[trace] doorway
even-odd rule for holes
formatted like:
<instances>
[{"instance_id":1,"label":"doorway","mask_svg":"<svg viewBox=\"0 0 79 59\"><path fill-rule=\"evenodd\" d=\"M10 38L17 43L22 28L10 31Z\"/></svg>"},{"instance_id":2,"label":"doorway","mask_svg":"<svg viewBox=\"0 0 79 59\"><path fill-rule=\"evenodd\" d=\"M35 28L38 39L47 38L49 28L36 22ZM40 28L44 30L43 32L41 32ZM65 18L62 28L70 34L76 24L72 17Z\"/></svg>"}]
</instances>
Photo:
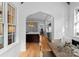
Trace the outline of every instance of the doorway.
<instances>
[{"instance_id":1,"label":"doorway","mask_svg":"<svg viewBox=\"0 0 79 59\"><path fill-rule=\"evenodd\" d=\"M51 42L52 39L53 39L54 36L53 36L54 35L54 30L53 30L54 28L53 28L53 25L54 23L53 23L53 17L46 13L43 12L37 12L37 13L32 14L28 16L26 21L26 49L27 49L27 51L30 51L30 52L28 52L28 56L33 56L34 57L34 56L40 56L41 54L40 54L40 51L41 51L41 45L40 44L42 42L43 44L42 44L43 48L42 48L43 51L44 49L48 49L49 51L50 49L46 42L44 43L44 41ZM41 33L41 29L43 29L43 35L40 34ZM29 53L32 52L30 55ZM42 56L45 56L45 55L42 55ZM43 37L41 38L41 37ZM42 39L40 40L40 39ZM52 33L53 32L53 33ZM48 38L48 39L47 38ZM45 47L44 47L45 46ZM43 52L42 52L43 53ZM45 53L44 53L45 54ZM47 55L47 54L46 55Z\"/></svg>"}]
</instances>

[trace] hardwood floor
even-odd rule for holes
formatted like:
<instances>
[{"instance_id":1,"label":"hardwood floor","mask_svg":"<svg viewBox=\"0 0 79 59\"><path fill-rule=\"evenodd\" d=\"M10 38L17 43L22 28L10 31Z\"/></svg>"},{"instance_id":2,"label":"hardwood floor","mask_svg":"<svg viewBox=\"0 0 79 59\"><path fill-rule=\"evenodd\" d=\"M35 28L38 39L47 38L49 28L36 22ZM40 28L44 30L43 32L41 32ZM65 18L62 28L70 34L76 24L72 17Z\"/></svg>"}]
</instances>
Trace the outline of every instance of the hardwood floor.
<instances>
[{"instance_id":1,"label":"hardwood floor","mask_svg":"<svg viewBox=\"0 0 79 59\"><path fill-rule=\"evenodd\" d=\"M39 45L41 46L41 50L44 52L45 51L51 51L51 50L48 44L49 42L47 37L43 35L40 35L40 41Z\"/></svg>"},{"instance_id":2,"label":"hardwood floor","mask_svg":"<svg viewBox=\"0 0 79 59\"><path fill-rule=\"evenodd\" d=\"M43 52L51 51L51 50L48 44L48 40L46 36L42 35L40 35L40 42L38 43L28 43L26 44L27 48L27 51L21 52L21 55L19 56L24 57L38 57L43 56Z\"/></svg>"},{"instance_id":3,"label":"hardwood floor","mask_svg":"<svg viewBox=\"0 0 79 59\"><path fill-rule=\"evenodd\" d=\"M63 48L60 47L60 48L56 44L59 44L55 42L49 43L48 38L45 36L44 35L40 35L40 42L39 43L28 43L26 44L27 47L26 48L27 48L27 51L21 52L21 54L20 54L21 57L78 57L73 54L67 52L69 48L69 51L71 51L70 48L64 47ZM67 49L65 50L65 49ZM66 51L67 50L67 51Z\"/></svg>"}]
</instances>

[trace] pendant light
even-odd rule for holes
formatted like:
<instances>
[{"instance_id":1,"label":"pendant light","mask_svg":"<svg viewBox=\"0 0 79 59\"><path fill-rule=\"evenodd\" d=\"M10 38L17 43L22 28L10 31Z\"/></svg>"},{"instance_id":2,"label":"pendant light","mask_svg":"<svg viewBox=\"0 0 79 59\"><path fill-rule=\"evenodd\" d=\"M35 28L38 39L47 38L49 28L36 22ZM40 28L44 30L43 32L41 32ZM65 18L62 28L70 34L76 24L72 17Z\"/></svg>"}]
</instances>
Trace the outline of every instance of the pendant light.
<instances>
[{"instance_id":1,"label":"pendant light","mask_svg":"<svg viewBox=\"0 0 79 59\"><path fill-rule=\"evenodd\" d=\"M29 25L27 26L31 27L34 27L33 22L34 21L29 21Z\"/></svg>"}]
</instances>

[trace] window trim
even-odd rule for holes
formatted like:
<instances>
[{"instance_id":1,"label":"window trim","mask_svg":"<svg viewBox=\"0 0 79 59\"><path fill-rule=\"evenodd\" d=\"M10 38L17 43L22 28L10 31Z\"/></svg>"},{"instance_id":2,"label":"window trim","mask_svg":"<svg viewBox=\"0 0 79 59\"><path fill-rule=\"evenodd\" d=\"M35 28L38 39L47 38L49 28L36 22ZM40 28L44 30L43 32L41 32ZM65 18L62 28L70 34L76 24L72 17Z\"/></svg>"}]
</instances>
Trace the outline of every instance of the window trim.
<instances>
[{"instance_id":1,"label":"window trim","mask_svg":"<svg viewBox=\"0 0 79 59\"><path fill-rule=\"evenodd\" d=\"M17 35L16 30L16 26L17 20L16 16L18 15L15 14L14 23L12 24L8 23L8 17L7 20L7 26L10 25L11 27L11 25L15 27L15 42L13 42L10 44L7 45L11 45L11 44L16 42L16 33ZM8 14L8 5L10 5L10 6L15 8L15 13L18 12L16 10L16 6L12 3L8 2L10 3L7 3L7 16ZM13 36L12 37L12 42L13 40ZM9 35L8 32L7 35ZM12 34L13 35L13 31ZM15 23L15 21L16 21L16 22ZM8 26L8 28L9 28L9 27Z\"/></svg>"},{"instance_id":2,"label":"window trim","mask_svg":"<svg viewBox=\"0 0 79 59\"><path fill-rule=\"evenodd\" d=\"M15 22L16 27L15 32L16 30L16 34L15 37L16 41L9 45L8 44L8 24L7 20L8 22L7 18L7 14L8 6L8 2L2 2L3 4L3 17L4 29L5 33L4 31L4 47L0 49L0 55L12 48L18 46L16 45L20 42L19 41L17 38L17 8L16 8L14 3L11 3L12 6L15 7L15 14L16 12L15 16L16 24ZM5 10L5 8L6 8L6 9Z\"/></svg>"},{"instance_id":3,"label":"window trim","mask_svg":"<svg viewBox=\"0 0 79 59\"><path fill-rule=\"evenodd\" d=\"M4 37L4 4L5 3L1 2L2 4L2 22L0 22L0 24L2 24L3 28L2 26L3 30L3 35L0 35L0 37ZM3 46L0 50L3 48L4 48L4 38L3 39Z\"/></svg>"},{"instance_id":4,"label":"window trim","mask_svg":"<svg viewBox=\"0 0 79 59\"><path fill-rule=\"evenodd\" d=\"M77 23L78 25L79 21L77 22L75 22L77 14L76 16L76 10L79 9L79 7L75 7L77 8L74 8L74 23L73 21L74 25L74 37L79 37L77 34L76 36L75 24Z\"/></svg>"},{"instance_id":5,"label":"window trim","mask_svg":"<svg viewBox=\"0 0 79 59\"><path fill-rule=\"evenodd\" d=\"M7 22L8 26L8 31L9 29L9 26L15 27L15 36L16 34L16 24L15 21L16 21L15 17L16 19L15 15L17 14L14 13L14 19L12 21L14 22L11 23ZM11 34L9 34L9 30L8 32L8 39L9 39L9 35L11 35L12 35L10 44L9 43L9 42L8 40L8 45L10 45L11 43L12 45L14 38L13 40L13 36L14 32L11 32ZM16 12L16 8L15 7L13 4L9 3L8 2L7 7L8 9L10 5L10 7L15 9L14 11ZM7 18L7 21L11 20ZM13 16L12 14L11 12L11 16ZM16 35L15 38L16 40ZM6 10L8 11L10 10ZM8 14L7 13L7 15L8 15Z\"/></svg>"}]
</instances>

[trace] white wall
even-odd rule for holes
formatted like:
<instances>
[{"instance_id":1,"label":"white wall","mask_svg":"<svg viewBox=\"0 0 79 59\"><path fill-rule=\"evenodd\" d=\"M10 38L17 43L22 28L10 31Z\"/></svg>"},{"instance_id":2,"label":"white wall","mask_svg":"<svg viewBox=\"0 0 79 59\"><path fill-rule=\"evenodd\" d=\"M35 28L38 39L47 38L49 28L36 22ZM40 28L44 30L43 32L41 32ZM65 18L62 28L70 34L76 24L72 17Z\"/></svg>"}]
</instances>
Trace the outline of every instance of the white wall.
<instances>
[{"instance_id":1,"label":"white wall","mask_svg":"<svg viewBox=\"0 0 79 59\"><path fill-rule=\"evenodd\" d=\"M49 14L54 17L54 39L61 39L59 38L65 39L61 41L65 41L68 37L69 40L68 36L69 30L68 32L69 25L68 21L69 22L68 18L69 20L69 14L68 10L69 12L68 8L69 8L67 4L64 2L55 2L47 3L49 2L43 3L45 2L41 3L30 2L26 2L20 6L20 11L19 14L20 14L19 18L20 16L19 23L20 21L19 26L19 37L21 41L21 51L24 51L25 49L25 40L23 40L27 37L25 36L26 28L26 24L25 24L27 16L28 16L34 13L41 11L46 13Z\"/></svg>"},{"instance_id":2,"label":"white wall","mask_svg":"<svg viewBox=\"0 0 79 59\"><path fill-rule=\"evenodd\" d=\"M63 4L65 5L64 10L64 26L62 32L63 35L62 40L63 38L62 42L65 43L65 41L68 42L70 42L69 29L69 24L70 12L70 5L67 5L67 3Z\"/></svg>"},{"instance_id":3,"label":"white wall","mask_svg":"<svg viewBox=\"0 0 79 59\"><path fill-rule=\"evenodd\" d=\"M67 6L65 5L65 3L59 2L58 3L57 2L54 2L54 3L36 3L34 2L34 3L30 3L28 2L28 3L25 3L23 4L22 9L23 9L23 16L22 17L24 18L22 20L26 20L26 18L29 15L33 13L36 13L36 12L42 11L47 13L51 15L54 16L54 21L55 23L54 23L54 37L55 39L58 39L62 37L63 33L62 33L62 30L64 26L64 20L66 20L66 17L65 16L67 16L66 12L67 13L67 10L66 9ZM66 14L66 15L65 15Z\"/></svg>"}]
</instances>

